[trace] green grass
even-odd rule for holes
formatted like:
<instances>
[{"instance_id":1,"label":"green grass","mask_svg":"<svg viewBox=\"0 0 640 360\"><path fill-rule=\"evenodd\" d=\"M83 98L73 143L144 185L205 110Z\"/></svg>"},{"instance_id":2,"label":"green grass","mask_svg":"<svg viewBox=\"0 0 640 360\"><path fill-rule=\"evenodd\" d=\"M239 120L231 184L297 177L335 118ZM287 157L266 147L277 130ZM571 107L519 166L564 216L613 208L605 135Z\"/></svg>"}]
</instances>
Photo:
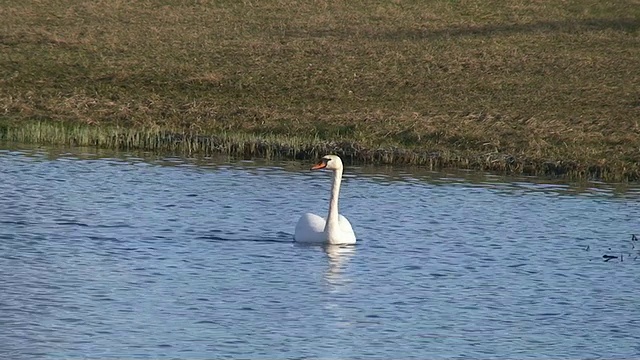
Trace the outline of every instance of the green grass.
<instances>
[{"instance_id":1,"label":"green grass","mask_svg":"<svg viewBox=\"0 0 640 360\"><path fill-rule=\"evenodd\" d=\"M453 167L613 180L636 180L640 178L640 5L637 0L605 2L595 0L553 1L319 1L297 2L281 0L249 1L53 1L45 3L6 0L0 10L0 116L3 137L38 142L57 142L200 152L251 153L256 156L313 157L325 151L336 152L357 161L423 164L434 168Z\"/></svg>"}]
</instances>

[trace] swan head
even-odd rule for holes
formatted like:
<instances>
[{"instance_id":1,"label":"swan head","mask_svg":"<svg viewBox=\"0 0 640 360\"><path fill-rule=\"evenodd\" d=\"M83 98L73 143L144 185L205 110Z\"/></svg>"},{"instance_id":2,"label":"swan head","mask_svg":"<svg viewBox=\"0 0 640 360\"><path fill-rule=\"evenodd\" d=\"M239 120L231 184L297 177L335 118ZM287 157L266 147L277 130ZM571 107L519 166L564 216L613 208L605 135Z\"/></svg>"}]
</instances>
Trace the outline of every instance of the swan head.
<instances>
[{"instance_id":1,"label":"swan head","mask_svg":"<svg viewBox=\"0 0 640 360\"><path fill-rule=\"evenodd\" d=\"M343 169L343 164L339 156L333 155L326 155L321 158L319 162L310 169L312 170L325 169L334 171Z\"/></svg>"}]
</instances>

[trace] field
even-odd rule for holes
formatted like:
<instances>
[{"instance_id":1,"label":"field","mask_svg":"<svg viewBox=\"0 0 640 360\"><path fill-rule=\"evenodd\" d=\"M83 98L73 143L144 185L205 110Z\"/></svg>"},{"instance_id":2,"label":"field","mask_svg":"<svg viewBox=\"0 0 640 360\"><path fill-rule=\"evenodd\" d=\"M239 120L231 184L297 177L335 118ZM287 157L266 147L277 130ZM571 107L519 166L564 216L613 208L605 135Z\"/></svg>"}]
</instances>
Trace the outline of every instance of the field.
<instances>
[{"instance_id":1,"label":"field","mask_svg":"<svg viewBox=\"0 0 640 360\"><path fill-rule=\"evenodd\" d=\"M330 150L358 162L409 163L433 168L452 167L618 181L640 180L640 0L602 1L598 0L408 1L365 1L209 0L86 1L78 0L32 1L4 0L0 12L0 137L19 141L75 143L117 147L170 148L193 152L227 151L246 155L309 158Z\"/></svg>"}]
</instances>

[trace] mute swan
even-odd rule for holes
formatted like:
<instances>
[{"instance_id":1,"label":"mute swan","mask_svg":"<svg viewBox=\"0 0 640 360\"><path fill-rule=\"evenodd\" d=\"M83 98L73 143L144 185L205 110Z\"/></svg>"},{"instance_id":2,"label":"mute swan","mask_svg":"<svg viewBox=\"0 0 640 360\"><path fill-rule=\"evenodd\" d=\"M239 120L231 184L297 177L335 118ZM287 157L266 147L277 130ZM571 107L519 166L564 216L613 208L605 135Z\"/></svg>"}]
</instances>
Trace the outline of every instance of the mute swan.
<instances>
[{"instance_id":1,"label":"mute swan","mask_svg":"<svg viewBox=\"0 0 640 360\"><path fill-rule=\"evenodd\" d=\"M338 201L343 169L343 165L340 157L333 155L327 155L322 158L320 162L313 166L310 170L324 169L333 170L333 181L327 219L312 213L306 213L301 216L295 228L294 241L302 243L333 244L354 244L356 241L356 237L349 221L344 216L339 214L338 207Z\"/></svg>"}]
</instances>

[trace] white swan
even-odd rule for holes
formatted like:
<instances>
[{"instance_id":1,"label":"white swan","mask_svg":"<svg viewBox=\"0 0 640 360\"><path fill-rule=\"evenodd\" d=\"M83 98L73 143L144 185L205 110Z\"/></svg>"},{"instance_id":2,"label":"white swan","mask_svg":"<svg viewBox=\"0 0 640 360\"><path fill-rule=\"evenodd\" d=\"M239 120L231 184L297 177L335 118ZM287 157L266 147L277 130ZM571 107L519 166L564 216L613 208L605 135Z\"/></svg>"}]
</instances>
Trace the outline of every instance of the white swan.
<instances>
[{"instance_id":1,"label":"white swan","mask_svg":"<svg viewBox=\"0 0 640 360\"><path fill-rule=\"evenodd\" d=\"M294 241L302 243L333 244L354 244L356 241L356 237L351 225L347 218L339 214L338 207L338 201L343 169L343 165L340 157L333 155L327 155L322 158L320 162L312 167L311 170L322 169L326 169L333 170L333 182L327 219L312 213L306 213L301 216L295 228Z\"/></svg>"}]
</instances>

